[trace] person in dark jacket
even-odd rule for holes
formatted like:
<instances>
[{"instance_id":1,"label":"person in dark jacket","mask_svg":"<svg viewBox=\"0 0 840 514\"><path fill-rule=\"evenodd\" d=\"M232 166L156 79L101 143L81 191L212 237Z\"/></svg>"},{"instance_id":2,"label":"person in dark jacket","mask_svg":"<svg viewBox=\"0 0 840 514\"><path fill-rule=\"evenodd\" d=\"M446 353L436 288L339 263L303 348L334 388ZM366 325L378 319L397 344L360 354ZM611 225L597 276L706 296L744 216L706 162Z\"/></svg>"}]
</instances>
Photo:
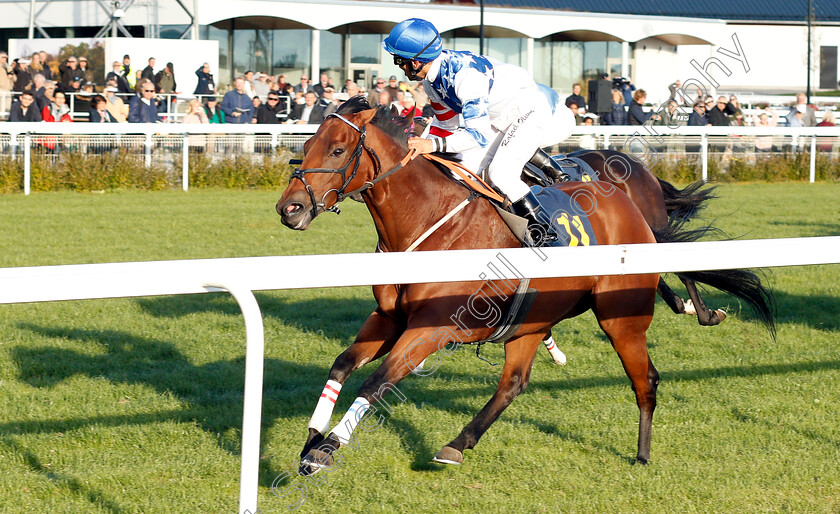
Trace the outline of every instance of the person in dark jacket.
<instances>
[{"instance_id":1,"label":"person in dark jacket","mask_svg":"<svg viewBox=\"0 0 840 514\"><path fill-rule=\"evenodd\" d=\"M256 124L279 124L286 118L286 114L281 108L279 94L275 91L271 91L267 97L266 104L260 105L256 112Z\"/></svg>"},{"instance_id":2,"label":"person in dark jacket","mask_svg":"<svg viewBox=\"0 0 840 514\"><path fill-rule=\"evenodd\" d=\"M11 122L38 122L42 121L41 115L34 103L34 93L30 90L25 90L21 95L19 100L11 105L9 120Z\"/></svg>"},{"instance_id":3,"label":"person in dark jacket","mask_svg":"<svg viewBox=\"0 0 840 514\"><path fill-rule=\"evenodd\" d=\"M28 67L28 62L23 60L16 60L14 62L13 71L15 79L13 87L13 91L20 93L29 88L32 81L32 77Z\"/></svg>"},{"instance_id":4,"label":"person in dark jacket","mask_svg":"<svg viewBox=\"0 0 840 514\"><path fill-rule=\"evenodd\" d=\"M155 92L154 86L150 80L143 80L139 86L141 96L132 97L130 103L128 119L129 123L155 123L160 121L158 114L158 107L156 99L154 98Z\"/></svg>"},{"instance_id":5,"label":"person in dark jacket","mask_svg":"<svg viewBox=\"0 0 840 514\"><path fill-rule=\"evenodd\" d=\"M157 60L153 57L149 58L147 67L144 68L141 72L141 78L149 80L154 81L155 76L154 67Z\"/></svg>"},{"instance_id":6,"label":"person in dark jacket","mask_svg":"<svg viewBox=\"0 0 840 514\"><path fill-rule=\"evenodd\" d=\"M722 96L719 97L716 105L707 113L708 121L712 126L730 126L730 120L729 115L733 115L738 111L732 104L727 101L726 97Z\"/></svg>"},{"instance_id":7,"label":"person in dark jacket","mask_svg":"<svg viewBox=\"0 0 840 514\"><path fill-rule=\"evenodd\" d=\"M314 91L310 91L305 94L305 103L301 104L296 104L289 116L288 121L299 124L321 124L324 120L324 114L325 108L317 103L318 98Z\"/></svg>"},{"instance_id":8,"label":"person in dark jacket","mask_svg":"<svg viewBox=\"0 0 840 514\"><path fill-rule=\"evenodd\" d=\"M706 113L706 106L702 100L698 101L694 104L693 111L689 117L688 126L703 126L710 125Z\"/></svg>"},{"instance_id":9,"label":"person in dark jacket","mask_svg":"<svg viewBox=\"0 0 840 514\"><path fill-rule=\"evenodd\" d=\"M89 118L89 122L94 123L117 123L117 121L111 113L107 109L107 100L101 95L98 94L93 96L90 103Z\"/></svg>"},{"instance_id":10,"label":"person in dark jacket","mask_svg":"<svg viewBox=\"0 0 840 514\"><path fill-rule=\"evenodd\" d=\"M128 94L132 92L128 82L122 73L123 69L122 64L117 61L113 61L113 71L109 72L106 77L106 83L112 80L114 80L119 93L124 94Z\"/></svg>"},{"instance_id":11,"label":"person in dark jacket","mask_svg":"<svg viewBox=\"0 0 840 514\"><path fill-rule=\"evenodd\" d=\"M625 106L622 93L617 90L613 90L612 94L613 96L613 100L611 104L611 111L605 114L603 118L603 124L608 125L625 125L627 122L627 114L625 110Z\"/></svg>"},{"instance_id":12,"label":"person in dark jacket","mask_svg":"<svg viewBox=\"0 0 840 514\"><path fill-rule=\"evenodd\" d=\"M71 56L59 66L59 72L61 75L61 82L64 87L66 92L74 82L78 82L82 84L86 82L85 73L77 67L77 57Z\"/></svg>"},{"instance_id":13,"label":"person in dark jacket","mask_svg":"<svg viewBox=\"0 0 840 514\"><path fill-rule=\"evenodd\" d=\"M633 101L628 110L628 125L643 125L651 119L659 121L660 117L652 111L645 113L643 109L643 105L646 99L646 90L640 89L633 94Z\"/></svg>"},{"instance_id":14,"label":"person in dark jacket","mask_svg":"<svg viewBox=\"0 0 840 514\"><path fill-rule=\"evenodd\" d=\"M567 97L564 104L568 107L572 104L582 107L586 108L586 100L581 94L581 86L578 82L573 85L573 93Z\"/></svg>"},{"instance_id":15,"label":"person in dark jacket","mask_svg":"<svg viewBox=\"0 0 840 514\"><path fill-rule=\"evenodd\" d=\"M214 95L216 91L213 76L210 72L210 67L208 63L205 63L195 72L198 78L198 83L194 93L196 95Z\"/></svg>"}]
</instances>

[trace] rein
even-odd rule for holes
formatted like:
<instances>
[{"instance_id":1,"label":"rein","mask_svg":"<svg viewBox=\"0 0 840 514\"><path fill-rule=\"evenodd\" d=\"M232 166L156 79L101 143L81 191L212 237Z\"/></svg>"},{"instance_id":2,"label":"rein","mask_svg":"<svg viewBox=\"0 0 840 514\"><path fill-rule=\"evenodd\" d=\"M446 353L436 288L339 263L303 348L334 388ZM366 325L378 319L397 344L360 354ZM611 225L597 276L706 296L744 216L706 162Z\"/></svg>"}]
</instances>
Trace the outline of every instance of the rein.
<instances>
[{"instance_id":1,"label":"rein","mask_svg":"<svg viewBox=\"0 0 840 514\"><path fill-rule=\"evenodd\" d=\"M359 127L342 116L336 113L332 113L326 118L337 118L352 128L360 134L359 140L352 154L344 166L340 168L296 168L289 181L296 179L301 181L309 194L312 205L312 218L317 217L319 207L325 212L341 213L338 204L348 197L362 192L373 187L377 183L385 179L406 165L414 156L414 152L410 151L399 163L389 170L383 173L381 171L381 162L376 152L365 144L366 131L365 126ZM304 176L309 173L331 173L340 174L345 181L339 189L331 189L325 192L320 202L316 200L314 192ZM346 193L346 188L356 176L360 164L363 150L369 153L375 165L374 178L355 190ZM326 208L324 200L329 193L335 191L337 198L336 202L331 208ZM352 164L352 171L348 177L347 172ZM297 164L303 161L290 161Z\"/></svg>"}]
</instances>

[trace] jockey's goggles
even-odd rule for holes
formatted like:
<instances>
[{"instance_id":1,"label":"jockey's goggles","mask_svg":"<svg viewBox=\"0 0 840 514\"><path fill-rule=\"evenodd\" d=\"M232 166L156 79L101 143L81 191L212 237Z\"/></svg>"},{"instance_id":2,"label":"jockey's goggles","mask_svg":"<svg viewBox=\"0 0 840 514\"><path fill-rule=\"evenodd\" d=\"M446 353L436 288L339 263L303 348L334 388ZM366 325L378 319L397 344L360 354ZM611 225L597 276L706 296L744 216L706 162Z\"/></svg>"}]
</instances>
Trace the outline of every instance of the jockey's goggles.
<instances>
[{"instance_id":1,"label":"jockey's goggles","mask_svg":"<svg viewBox=\"0 0 840 514\"><path fill-rule=\"evenodd\" d=\"M398 55L393 55L393 61L396 66L401 67L405 64L409 63L413 60L411 59L402 57Z\"/></svg>"}]
</instances>

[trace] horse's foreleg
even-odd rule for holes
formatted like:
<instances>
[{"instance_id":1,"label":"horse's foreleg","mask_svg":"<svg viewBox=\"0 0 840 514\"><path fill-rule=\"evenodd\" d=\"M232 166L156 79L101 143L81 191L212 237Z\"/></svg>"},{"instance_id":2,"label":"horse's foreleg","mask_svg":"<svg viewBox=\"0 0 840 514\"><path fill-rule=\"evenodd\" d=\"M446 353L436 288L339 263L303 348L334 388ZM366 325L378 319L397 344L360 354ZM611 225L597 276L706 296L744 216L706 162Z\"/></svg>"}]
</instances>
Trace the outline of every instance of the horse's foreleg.
<instances>
[{"instance_id":1,"label":"horse's foreleg","mask_svg":"<svg viewBox=\"0 0 840 514\"><path fill-rule=\"evenodd\" d=\"M527 386L536 351L540 347L541 338L540 334L530 334L505 343L505 360L503 369L496 392L484 407L451 443L446 446L432 459L436 462L447 464L461 464L463 460L463 451L474 447L480 438L505 409Z\"/></svg>"},{"instance_id":2,"label":"horse's foreleg","mask_svg":"<svg viewBox=\"0 0 840 514\"><path fill-rule=\"evenodd\" d=\"M332 467L334 462L333 453L344 445L356 446L355 430L358 426L367 431L373 431L381 425L382 415L365 418L365 414L372 410L371 415L381 407L388 412L392 412L392 406L384 397L387 393L392 392L388 399L393 402L393 396L404 402L406 397L395 386L422 361L450 341L436 341L431 328L422 329L408 329L401 335L384 361L368 378L361 387L358 396L348 411L327 437L310 446L309 450L303 455L299 473L306 475L317 472L323 467Z\"/></svg>"},{"instance_id":3,"label":"horse's foreleg","mask_svg":"<svg viewBox=\"0 0 840 514\"><path fill-rule=\"evenodd\" d=\"M328 380L323 390L309 423L309 435L300 456L305 456L313 447L322 442L330 427L330 420L339 394L343 384L352 372L369 362L377 359L388 352L397 340L402 328L391 318L375 310L368 318L362 327L354 343L337 357L330 371Z\"/></svg>"},{"instance_id":4,"label":"horse's foreleg","mask_svg":"<svg viewBox=\"0 0 840 514\"><path fill-rule=\"evenodd\" d=\"M719 309L713 311L709 310L700 296L694 281L686 278L679 277L685 286L697 315L700 326L714 326L722 322L726 317L726 313Z\"/></svg>"}]
</instances>

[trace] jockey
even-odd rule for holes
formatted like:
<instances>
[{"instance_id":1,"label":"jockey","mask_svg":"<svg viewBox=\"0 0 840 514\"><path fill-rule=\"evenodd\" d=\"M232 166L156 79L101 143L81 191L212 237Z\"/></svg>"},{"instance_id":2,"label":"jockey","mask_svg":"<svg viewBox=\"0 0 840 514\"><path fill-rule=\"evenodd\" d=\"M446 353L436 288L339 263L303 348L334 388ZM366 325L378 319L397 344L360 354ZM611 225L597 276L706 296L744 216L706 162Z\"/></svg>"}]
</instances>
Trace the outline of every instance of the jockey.
<instances>
[{"instance_id":1,"label":"jockey","mask_svg":"<svg viewBox=\"0 0 840 514\"><path fill-rule=\"evenodd\" d=\"M443 50L439 32L429 21L413 18L397 24L382 44L410 80L421 80L435 113L428 138L411 137L407 145L420 153L442 152L461 153L466 167L482 172L486 170L489 178L511 201L515 213L527 219L532 230L542 234L541 242L556 240L545 213L541 212L539 201L520 177L523 167L530 161L540 168L552 167L553 163L540 148L556 144L570 136L575 126L575 118L556 93L546 86L536 84L526 70L494 59L464 51ZM459 113L463 119L465 128L459 128ZM557 169L548 169L549 174L558 175Z\"/></svg>"}]
</instances>

